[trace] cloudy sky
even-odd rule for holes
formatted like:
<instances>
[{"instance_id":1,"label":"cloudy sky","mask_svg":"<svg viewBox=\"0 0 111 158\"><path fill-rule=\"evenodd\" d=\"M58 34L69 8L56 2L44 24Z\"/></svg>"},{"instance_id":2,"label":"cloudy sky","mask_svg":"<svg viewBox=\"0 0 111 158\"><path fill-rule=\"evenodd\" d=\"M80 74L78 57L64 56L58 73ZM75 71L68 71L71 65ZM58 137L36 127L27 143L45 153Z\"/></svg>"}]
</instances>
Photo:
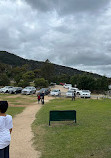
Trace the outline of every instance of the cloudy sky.
<instances>
[{"instance_id":1,"label":"cloudy sky","mask_svg":"<svg viewBox=\"0 0 111 158\"><path fill-rule=\"evenodd\" d=\"M0 0L0 50L4 50L22 57L28 59L40 61L44 61L48 59L53 63L68 66L82 70L92 72L111 77L111 0Z\"/></svg>"}]
</instances>

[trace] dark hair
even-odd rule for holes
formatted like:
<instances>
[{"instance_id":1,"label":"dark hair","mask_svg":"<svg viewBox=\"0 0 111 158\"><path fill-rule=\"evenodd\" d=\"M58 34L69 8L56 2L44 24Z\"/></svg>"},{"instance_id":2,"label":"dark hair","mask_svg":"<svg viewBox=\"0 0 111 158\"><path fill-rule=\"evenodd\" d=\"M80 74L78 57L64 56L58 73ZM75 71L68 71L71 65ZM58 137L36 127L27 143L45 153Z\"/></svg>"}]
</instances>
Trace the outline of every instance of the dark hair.
<instances>
[{"instance_id":1,"label":"dark hair","mask_svg":"<svg viewBox=\"0 0 111 158\"><path fill-rule=\"evenodd\" d=\"M0 111L1 113L5 113L7 111L8 107L8 102L6 101L0 101Z\"/></svg>"}]
</instances>

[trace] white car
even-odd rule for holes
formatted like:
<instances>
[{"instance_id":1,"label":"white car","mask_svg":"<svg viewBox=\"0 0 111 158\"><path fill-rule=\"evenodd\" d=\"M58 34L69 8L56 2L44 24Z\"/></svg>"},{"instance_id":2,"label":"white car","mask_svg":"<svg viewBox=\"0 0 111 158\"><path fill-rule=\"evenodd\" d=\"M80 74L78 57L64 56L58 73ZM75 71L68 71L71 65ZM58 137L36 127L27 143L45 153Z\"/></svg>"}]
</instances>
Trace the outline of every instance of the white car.
<instances>
[{"instance_id":1,"label":"white car","mask_svg":"<svg viewBox=\"0 0 111 158\"><path fill-rule=\"evenodd\" d=\"M90 98L91 96L91 92L88 90L81 90L80 93L80 97L83 98Z\"/></svg>"},{"instance_id":2,"label":"white car","mask_svg":"<svg viewBox=\"0 0 111 158\"><path fill-rule=\"evenodd\" d=\"M29 86L30 87L25 87L21 92L21 94L27 94L25 95L34 94L36 93L36 88L35 87Z\"/></svg>"},{"instance_id":3,"label":"white car","mask_svg":"<svg viewBox=\"0 0 111 158\"><path fill-rule=\"evenodd\" d=\"M69 90L73 90L76 94L76 95L80 95L80 94L82 90L78 90L80 89L74 87L70 87Z\"/></svg>"},{"instance_id":4,"label":"white car","mask_svg":"<svg viewBox=\"0 0 111 158\"><path fill-rule=\"evenodd\" d=\"M13 88L13 86L6 86L3 88L1 88L1 93L9 93L9 90Z\"/></svg>"},{"instance_id":5,"label":"white car","mask_svg":"<svg viewBox=\"0 0 111 158\"><path fill-rule=\"evenodd\" d=\"M79 90L78 88L73 87L69 87L69 90L73 90L75 92Z\"/></svg>"},{"instance_id":6,"label":"white car","mask_svg":"<svg viewBox=\"0 0 111 158\"><path fill-rule=\"evenodd\" d=\"M51 91L50 94L50 95L55 96L60 96L61 95L61 91L59 89L55 89Z\"/></svg>"},{"instance_id":7,"label":"white car","mask_svg":"<svg viewBox=\"0 0 111 158\"><path fill-rule=\"evenodd\" d=\"M68 90L66 93L66 97L72 97L74 92L74 90Z\"/></svg>"},{"instance_id":8,"label":"white car","mask_svg":"<svg viewBox=\"0 0 111 158\"><path fill-rule=\"evenodd\" d=\"M72 87L72 84L67 84L65 83L63 87L68 89Z\"/></svg>"}]
</instances>

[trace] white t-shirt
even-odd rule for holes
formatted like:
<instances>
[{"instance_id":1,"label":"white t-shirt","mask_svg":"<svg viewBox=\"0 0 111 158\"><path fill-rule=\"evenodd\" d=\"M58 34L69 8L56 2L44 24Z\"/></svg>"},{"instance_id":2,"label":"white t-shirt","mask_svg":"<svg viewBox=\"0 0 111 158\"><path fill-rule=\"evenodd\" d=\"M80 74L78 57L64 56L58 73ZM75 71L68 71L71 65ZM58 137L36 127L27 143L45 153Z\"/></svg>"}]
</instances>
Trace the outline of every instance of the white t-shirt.
<instances>
[{"instance_id":1,"label":"white t-shirt","mask_svg":"<svg viewBox=\"0 0 111 158\"><path fill-rule=\"evenodd\" d=\"M6 147L10 144L11 139L10 130L13 126L12 120L12 116L11 115L8 115L4 116L0 116L0 149L2 149Z\"/></svg>"}]
</instances>

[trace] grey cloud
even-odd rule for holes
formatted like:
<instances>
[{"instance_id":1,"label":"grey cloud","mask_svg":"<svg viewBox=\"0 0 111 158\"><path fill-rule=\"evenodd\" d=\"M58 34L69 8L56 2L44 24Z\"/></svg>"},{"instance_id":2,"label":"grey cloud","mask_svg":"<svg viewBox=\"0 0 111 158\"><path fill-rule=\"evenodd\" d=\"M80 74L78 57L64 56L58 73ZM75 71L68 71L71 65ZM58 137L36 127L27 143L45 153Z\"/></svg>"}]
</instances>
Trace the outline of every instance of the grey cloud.
<instances>
[{"instance_id":1,"label":"grey cloud","mask_svg":"<svg viewBox=\"0 0 111 158\"><path fill-rule=\"evenodd\" d=\"M88 72L96 73L109 77L111 77L111 73L110 72L111 68L111 64L109 65L104 65L92 66L86 67L88 66L79 65L75 67L80 70L84 70L84 69Z\"/></svg>"},{"instance_id":2,"label":"grey cloud","mask_svg":"<svg viewBox=\"0 0 111 158\"><path fill-rule=\"evenodd\" d=\"M70 0L66 1L62 0L55 0L57 1L53 0L24 0L27 2L34 8L36 8L38 10L43 12L55 10L59 13L67 15L66 14L76 13L74 12L94 11L92 12L100 10L106 7L110 1L111 0Z\"/></svg>"},{"instance_id":3,"label":"grey cloud","mask_svg":"<svg viewBox=\"0 0 111 158\"><path fill-rule=\"evenodd\" d=\"M109 1L107 0L99 0L97 1L93 0L94 5L91 0L77 0L61 1L57 0L55 4L55 0L49 1L45 0L27 1L28 3L24 3L26 2L21 0L17 0L12 4L12 0L8 0L8 4L4 2L3 6L0 6L0 42L0 50L6 50L20 56L24 58L36 60L40 61L44 61L48 58L51 62L80 69L82 70L95 72L101 74L107 73L107 75L111 76L110 67L111 69L111 53L110 55L111 47L111 36L110 32L111 24L110 25L111 17L111 6L98 16L97 11L100 9L105 10L102 8L106 7ZM96 14L94 16L88 12L87 11L92 11ZM30 7L29 3L38 9L36 10L32 8L34 7ZM58 12L64 14L64 16L59 16ZM5 11L3 8L4 5L7 9ZM80 12L86 11L84 14ZM45 11L45 14L41 13ZM77 11L80 14L76 14ZM72 13L76 13L72 15Z\"/></svg>"},{"instance_id":4,"label":"grey cloud","mask_svg":"<svg viewBox=\"0 0 111 158\"><path fill-rule=\"evenodd\" d=\"M52 0L53 1L49 0L50 1L46 0L24 0L27 2L33 7L39 9L37 10L45 12L53 9L53 5L54 1Z\"/></svg>"}]
</instances>

